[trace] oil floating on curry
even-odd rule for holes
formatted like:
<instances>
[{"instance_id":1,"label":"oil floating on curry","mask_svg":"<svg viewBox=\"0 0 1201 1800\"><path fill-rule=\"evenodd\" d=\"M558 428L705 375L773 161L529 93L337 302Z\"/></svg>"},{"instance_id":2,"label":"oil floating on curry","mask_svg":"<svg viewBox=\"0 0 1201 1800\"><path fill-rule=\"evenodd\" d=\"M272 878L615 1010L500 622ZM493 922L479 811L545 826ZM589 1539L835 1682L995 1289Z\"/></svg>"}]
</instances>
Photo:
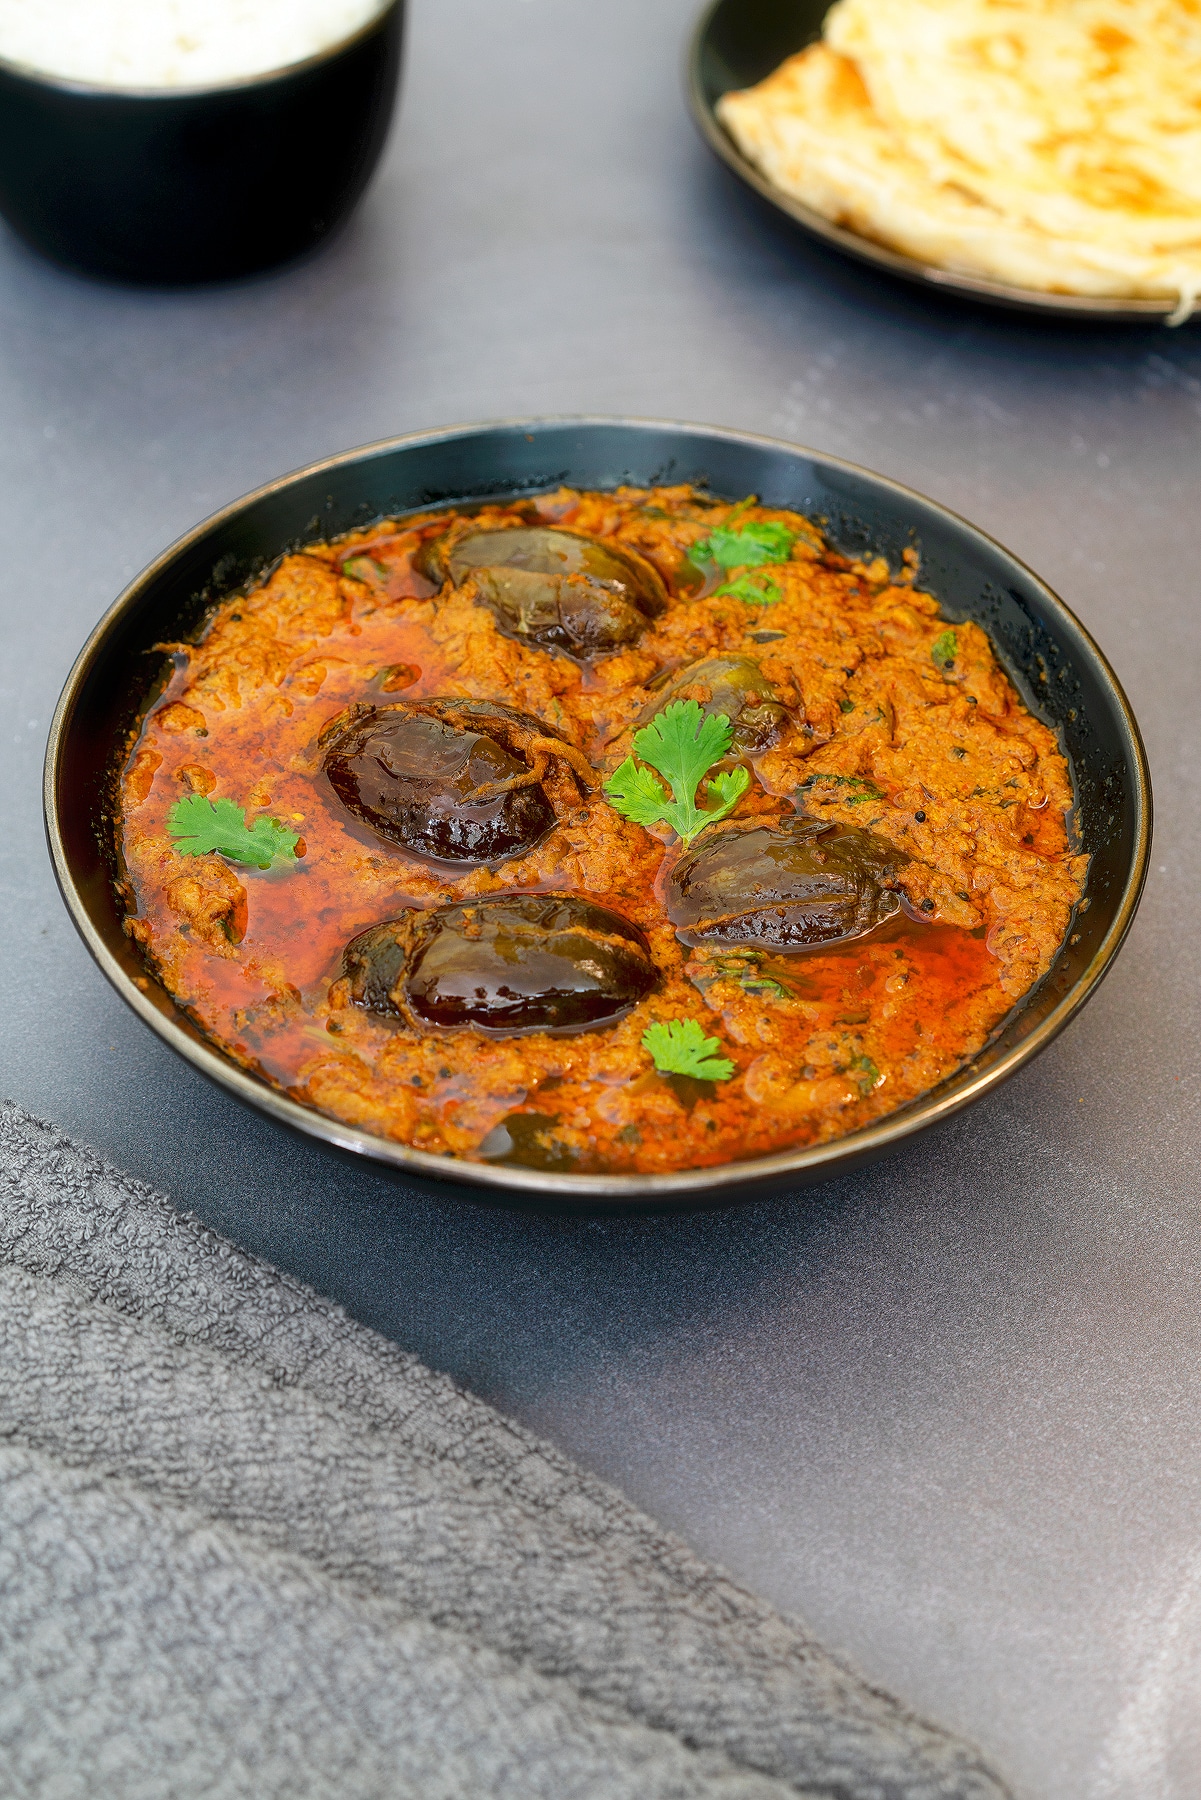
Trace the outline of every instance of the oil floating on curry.
<instances>
[{"instance_id":1,"label":"oil floating on curry","mask_svg":"<svg viewBox=\"0 0 1201 1800\"><path fill-rule=\"evenodd\" d=\"M148 709L121 776L120 839L128 930L170 992L225 1053L302 1102L349 1124L435 1154L567 1171L661 1172L754 1158L843 1135L922 1095L971 1057L1050 966L1081 896L1087 860L1070 841L1070 769L1052 731L1026 708L978 625L944 620L910 550L900 570L845 558L801 515L679 488L547 494L518 502L405 517L286 556L260 584L215 606L196 644L172 645L174 673Z\"/></svg>"}]
</instances>

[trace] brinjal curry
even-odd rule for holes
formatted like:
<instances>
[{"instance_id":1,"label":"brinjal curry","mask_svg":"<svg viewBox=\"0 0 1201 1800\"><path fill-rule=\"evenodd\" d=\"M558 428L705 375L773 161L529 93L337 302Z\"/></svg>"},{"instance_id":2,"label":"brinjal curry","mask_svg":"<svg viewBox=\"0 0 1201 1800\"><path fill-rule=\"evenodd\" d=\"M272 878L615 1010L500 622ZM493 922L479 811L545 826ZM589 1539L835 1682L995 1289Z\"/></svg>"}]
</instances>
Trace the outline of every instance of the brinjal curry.
<instances>
[{"instance_id":1,"label":"brinjal curry","mask_svg":"<svg viewBox=\"0 0 1201 1800\"><path fill-rule=\"evenodd\" d=\"M226 1054L318 1111L433 1154L570 1171L665 1171L751 1158L845 1134L921 1095L971 1057L1049 967L1081 897L1086 861L1070 840L1070 769L1052 731L1024 705L980 626L944 620L910 550L899 568L843 556L801 515L674 487L575 493L405 517L285 556L260 583L215 605L195 643L168 645L175 671L147 710L121 776L120 841L128 930L165 986Z\"/></svg>"}]
</instances>

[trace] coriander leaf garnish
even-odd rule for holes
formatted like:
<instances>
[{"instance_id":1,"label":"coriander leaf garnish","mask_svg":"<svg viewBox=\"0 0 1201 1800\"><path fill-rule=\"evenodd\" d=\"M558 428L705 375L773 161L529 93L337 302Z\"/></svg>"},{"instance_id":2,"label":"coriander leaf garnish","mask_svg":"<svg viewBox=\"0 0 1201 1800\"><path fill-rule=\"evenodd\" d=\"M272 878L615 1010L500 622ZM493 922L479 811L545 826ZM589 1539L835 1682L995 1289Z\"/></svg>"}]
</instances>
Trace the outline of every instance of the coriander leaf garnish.
<instances>
[{"instance_id":1,"label":"coriander leaf garnish","mask_svg":"<svg viewBox=\"0 0 1201 1800\"><path fill-rule=\"evenodd\" d=\"M212 802L200 794L192 794L175 803L168 814L168 825L179 853L192 856L218 853L235 862L269 868L274 860L295 861L300 837L278 821L260 814L249 828L246 823L245 810L226 797Z\"/></svg>"},{"instance_id":2,"label":"coriander leaf garnish","mask_svg":"<svg viewBox=\"0 0 1201 1800\"><path fill-rule=\"evenodd\" d=\"M735 1063L716 1054L722 1047L719 1039L706 1036L700 1023L694 1018L653 1023L646 1028L642 1038L642 1045L652 1057L655 1067L660 1073L681 1075L704 1081L726 1081L735 1073Z\"/></svg>"},{"instance_id":3,"label":"coriander leaf garnish","mask_svg":"<svg viewBox=\"0 0 1201 1800\"><path fill-rule=\"evenodd\" d=\"M845 787L856 791L843 797L841 803L848 806L883 800L886 796L883 791L873 783L862 778L845 776L822 772L809 777L800 783L798 792L811 790L816 786ZM832 804L832 801L818 801L818 804Z\"/></svg>"},{"instance_id":4,"label":"coriander leaf garnish","mask_svg":"<svg viewBox=\"0 0 1201 1800\"><path fill-rule=\"evenodd\" d=\"M861 1093L865 1098L877 1086L881 1084L884 1078L873 1060L865 1054L856 1054L851 1057L851 1066L861 1072L854 1077Z\"/></svg>"},{"instance_id":5,"label":"coriander leaf garnish","mask_svg":"<svg viewBox=\"0 0 1201 1800\"><path fill-rule=\"evenodd\" d=\"M936 666L945 671L951 668L958 653L957 633L951 628L942 632L932 645L930 655Z\"/></svg>"},{"instance_id":6,"label":"coriander leaf garnish","mask_svg":"<svg viewBox=\"0 0 1201 1800\"><path fill-rule=\"evenodd\" d=\"M740 768L732 771L721 771L706 783L707 791L718 804L717 809L706 813L705 824L728 814L748 785L749 778L745 769Z\"/></svg>"},{"instance_id":7,"label":"coriander leaf garnish","mask_svg":"<svg viewBox=\"0 0 1201 1800\"><path fill-rule=\"evenodd\" d=\"M374 578L387 577L389 570L377 561L365 555L359 555L346 560L341 567L341 573L354 579L368 581Z\"/></svg>"},{"instance_id":8,"label":"coriander leaf garnish","mask_svg":"<svg viewBox=\"0 0 1201 1800\"><path fill-rule=\"evenodd\" d=\"M620 814L636 823L648 826L664 821L668 802L661 783L650 770L638 766L628 757L604 786L604 793Z\"/></svg>"},{"instance_id":9,"label":"coriander leaf garnish","mask_svg":"<svg viewBox=\"0 0 1201 1800\"><path fill-rule=\"evenodd\" d=\"M717 774L704 785L714 804L705 808L695 804L699 786L708 769L728 754L733 737L728 715L706 716L695 699L672 702L633 738L633 753L667 779L671 790L670 798L657 777L628 756L604 785L605 795L620 814L645 827L665 822L686 845L708 825L728 815L750 783L747 771L741 768Z\"/></svg>"},{"instance_id":10,"label":"coriander leaf garnish","mask_svg":"<svg viewBox=\"0 0 1201 1800\"><path fill-rule=\"evenodd\" d=\"M729 523L715 528L708 537L693 545L690 554L691 561L705 560L727 570L788 561L797 534L778 521L752 521L734 528Z\"/></svg>"},{"instance_id":11,"label":"coriander leaf garnish","mask_svg":"<svg viewBox=\"0 0 1201 1800\"><path fill-rule=\"evenodd\" d=\"M725 957L717 957L711 965L719 979L735 982L747 993L753 995L766 995L772 998L791 999L796 997L791 989L772 976L764 973L760 967L761 953L754 951L744 951Z\"/></svg>"},{"instance_id":12,"label":"coriander leaf garnish","mask_svg":"<svg viewBox=\"0 0 1201 1800\"><path fill-rule=\"evenodd\" d=\"M782 596L780 586L768 577L764 577L761 587L751 576L743 575L730 582L724 583L715 590L715 597L731 596L752 605L772 605L778 602Z\"/></svg>"},{"instance_id":13,"label":"coriander leaf garnish","mask_svg":"<svg viewBox=\"0 0 1201 1800\"><path fill-rule=\"evenodd\" d=\"M790 999L795 997L790 989L773 977L765 976L736 976L735 978L749 995L766 995L773 998Z\"/></svg>"}]
</instances>

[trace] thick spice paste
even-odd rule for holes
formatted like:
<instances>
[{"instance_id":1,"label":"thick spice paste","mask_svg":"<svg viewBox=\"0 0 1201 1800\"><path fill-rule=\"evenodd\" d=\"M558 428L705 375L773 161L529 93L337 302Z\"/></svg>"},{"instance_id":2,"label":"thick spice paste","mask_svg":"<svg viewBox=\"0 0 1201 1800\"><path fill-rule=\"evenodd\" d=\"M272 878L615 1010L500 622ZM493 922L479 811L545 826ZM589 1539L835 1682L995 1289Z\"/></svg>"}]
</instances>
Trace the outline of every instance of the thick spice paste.
<instances>
[{"instance_id":1,"label":"thick spice paste","mask_svg":"<svg viewBox=\"0 0 1201 1800\"><path fill-rule=\"evenodd\" d=\"M569 1170L663 1171L751 1158L847 1133L927 1091L973 1054L1051 963L1080 897L1087 862L1069 843L1070 770L1051 730L1027 710L976 624L947 624L909 552L901 571L837 555L801 515L669 488L550 494L513 504L406 517L286 556L262 584L215 607L197 643L173 646L176 673L148 712L123 774L121 833L128 929L165 985L227 1054L317 1110L432 1153ZM745 768L750 780L728 814L683 845L667 825L625 818L604 791L643 727L680 699L730 720L733 740L714 771ZM184 855L170 813L189 794L228 801L297 835L296 853L261 870L215 853ZM732 1072L723 1080L660 1070L643 1040L649 1024L696 1020Z\"/></svg>"}]
</instances>

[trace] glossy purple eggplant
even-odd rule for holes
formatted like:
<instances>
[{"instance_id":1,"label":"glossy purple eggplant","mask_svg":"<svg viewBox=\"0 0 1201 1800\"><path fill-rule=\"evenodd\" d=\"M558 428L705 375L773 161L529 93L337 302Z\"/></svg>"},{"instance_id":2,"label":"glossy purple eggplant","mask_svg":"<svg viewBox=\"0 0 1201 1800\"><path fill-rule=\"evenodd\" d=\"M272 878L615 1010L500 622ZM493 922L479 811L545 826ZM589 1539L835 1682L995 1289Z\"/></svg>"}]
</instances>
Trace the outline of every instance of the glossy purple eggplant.
<instances>
[{"instance_id":1,"label":"glossy purple eggplant","mask_svg":"<svg viewBox=\"0 0 1201 1800\"><path fill-rule=\"evenodd\" d=\"M881 838L861 829L796 817L776 824L710 830L671 870L666 912L684 943L751 944L792 951L861 935L900 909L897 878L905 858Z\"/></svg>"},{"instance_id":2,"label":"glossy purple eggplant","mask_svg":"<svg viewBox=\"0 0 1201 1800\"><path fill-rule=\"evenodd\" d=\"M410 910L355 937L345 949L342 966L352 1004L416 1028L476 1028L495 1036L511 1036L537 1031L576 1032L613 1023L656 987L659 976L643 932L613 911L581 897L564 894L522 893L495 895L425 911Z\"/></svg>"},{"instance_id":3,"label":"glossy purple eggplant","mask_svg":"<svg viewBox=\"0 0 1201 1800\"><path fill-rule=\"evenodd\" d=\"M635 643L649 623L666 606L667 594L658 572L643 557L616 544L553 527L525 526L485 531L465 530L459 521L448 532L426 544L415 559L417 568L430 579L459 586L474 577L478 599L491 610L504 634L535 647L563 652L582 661L609 654Z\"/></svg>"}]
</instances>

